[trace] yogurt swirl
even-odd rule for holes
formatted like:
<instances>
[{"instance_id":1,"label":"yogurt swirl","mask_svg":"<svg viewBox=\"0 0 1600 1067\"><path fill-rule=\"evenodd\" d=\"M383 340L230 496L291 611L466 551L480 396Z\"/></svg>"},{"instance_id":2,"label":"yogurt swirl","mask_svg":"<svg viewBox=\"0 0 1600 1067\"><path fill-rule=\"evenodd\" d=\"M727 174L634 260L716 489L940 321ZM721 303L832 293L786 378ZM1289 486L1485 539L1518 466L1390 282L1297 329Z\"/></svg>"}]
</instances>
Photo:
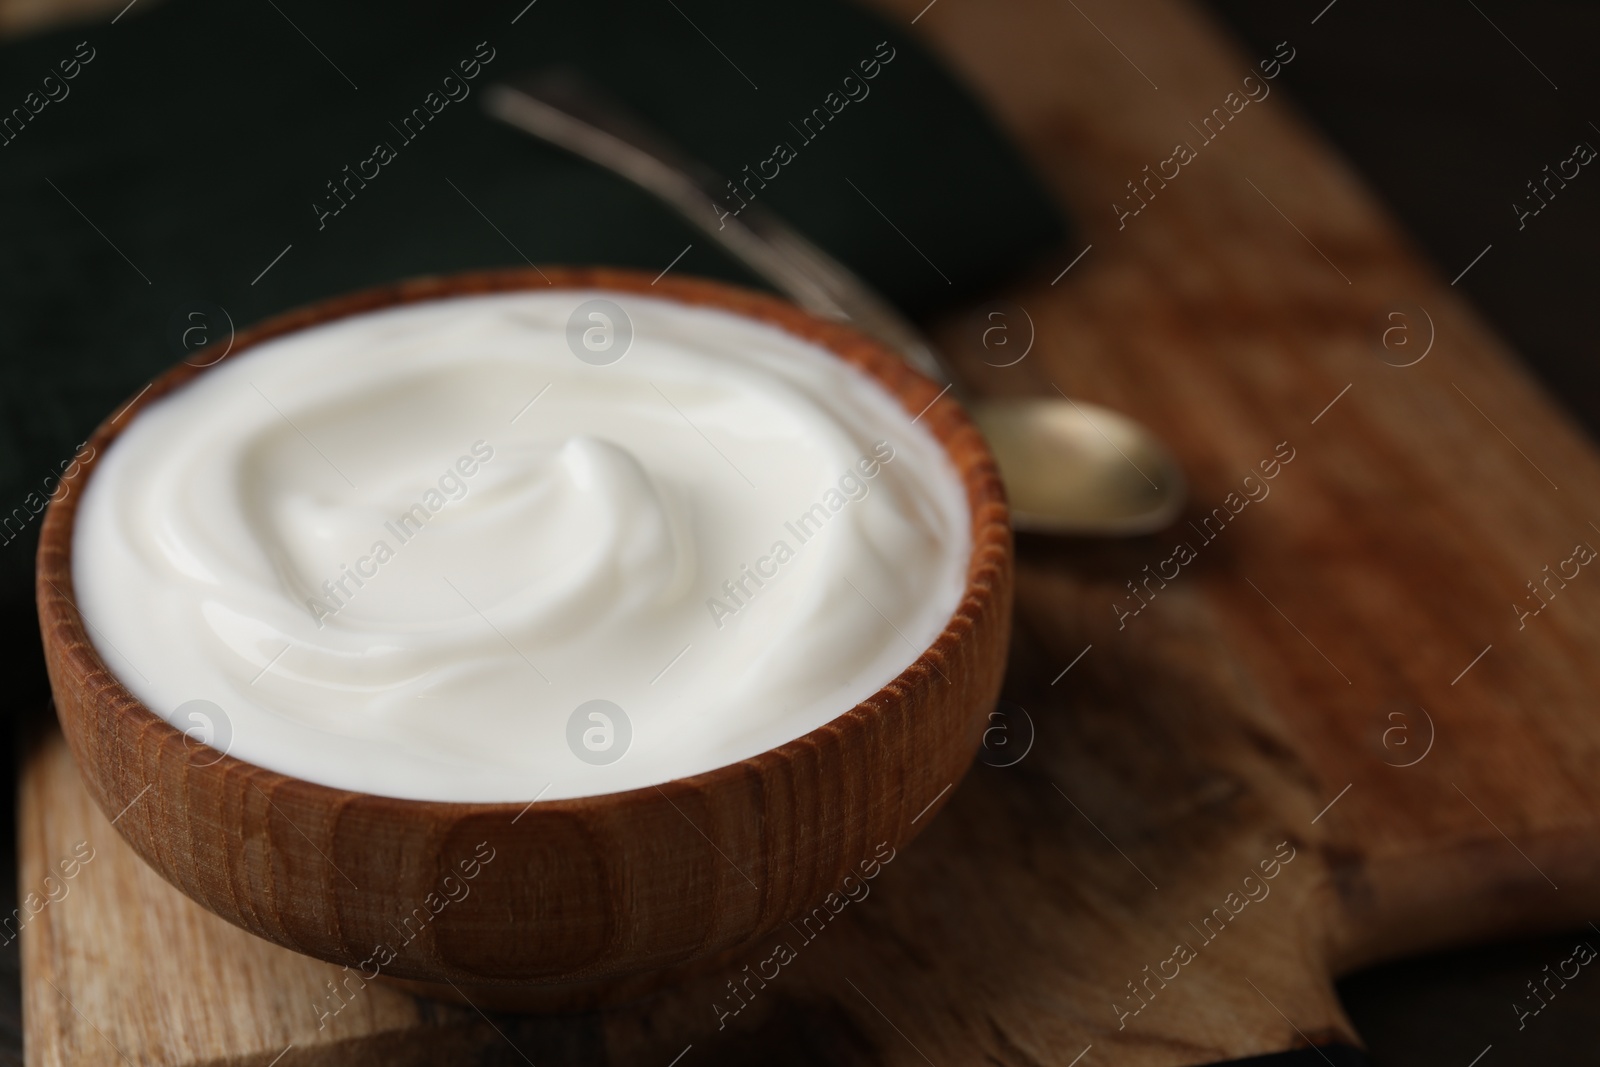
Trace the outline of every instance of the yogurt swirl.
<instances>
[{"instance_id":1,"label":"yogurt swirl","mask_svg":"<svg viewBox=\"0 0 1600 1067\"><path fill-rule=\"evenodd\" d=\"M81 500L73 542L76 597L98 651L136 697L182 730L196 699L216 706L232 756L325 785L401 798L487 802L593 795L641 787L723 766L806 734L878 691L933 641L960 602L971 545L963 489L941 446L872 380L819 348L772 326L712 308L619 293L556 290L443 299L361 314L283 336L241 353L141 411L101 458ZM603 365L578 357L569 320L596 299L615 301L632 334L624 357Z\"/></svg>"}]
</instances>

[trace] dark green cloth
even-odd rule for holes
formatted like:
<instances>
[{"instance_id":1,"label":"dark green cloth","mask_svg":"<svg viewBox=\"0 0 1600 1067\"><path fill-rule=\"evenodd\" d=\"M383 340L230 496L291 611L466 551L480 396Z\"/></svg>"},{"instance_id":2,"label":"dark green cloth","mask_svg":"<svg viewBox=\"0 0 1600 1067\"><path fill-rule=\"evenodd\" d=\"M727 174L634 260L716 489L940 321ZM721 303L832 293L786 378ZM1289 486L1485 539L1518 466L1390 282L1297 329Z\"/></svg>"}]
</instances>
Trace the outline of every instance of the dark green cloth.
<instances>
[{"instance_id":1,"label":"dark green cloth","mask_svg":"<svg viewBox=\"0 0 1600 1067\"><path fill-rule=\"evenodd\" d=\"M267 0L145 0L125 16L8 45L0 55L0 230L0 522L41 491L95 425L184 352L173 343L173 317L203 302L223 308L239 327L304 302L400 277L522 262L612 264L659 271L692 242L675 271L754 282L688 225L629 185L486 119L478 103L486 84L555 62L574 65L730 179L761 167L781 142L794 152L758 196L913 313L930 311L1021 267L1065 235L1040 188L971 97L899 29L838 0L753 6L724 0L651 0L634 4L544 0L491 5ZM0 534L0 633L32 626L30 577L39 519L31 518L23 535ZM371 177L336 216L327 183L344 179L346 166ZM406 115L466 91L472 94L404 127ZM800 127L814 109L835 107L829 122ZM894 53L867 81L858 65ZM383 142L395 158L366 163Z\"/></svg>"}]
</instances>

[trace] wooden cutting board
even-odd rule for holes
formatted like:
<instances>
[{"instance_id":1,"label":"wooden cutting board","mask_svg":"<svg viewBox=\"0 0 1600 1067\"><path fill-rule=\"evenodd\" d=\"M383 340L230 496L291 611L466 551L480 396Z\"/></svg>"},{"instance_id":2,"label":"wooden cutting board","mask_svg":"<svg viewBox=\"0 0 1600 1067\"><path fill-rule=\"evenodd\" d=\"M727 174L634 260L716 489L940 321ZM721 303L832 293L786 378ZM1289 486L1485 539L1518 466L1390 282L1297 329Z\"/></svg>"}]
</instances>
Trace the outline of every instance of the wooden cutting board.
<instances>
[{"instance_id":1,"label":"wooden cutting board","mask_svg":"<svg viewBox=\"0 0 1600 1067\"><path fill-rule=\"evenodd\" d=\"M335 969L252 939L191 904L139 864L84 795L58 737L42 738L21 785L22 894L44 893L46 871L94 850L23 932L28 1063L88 1064L731 1063L1188 1065L1327 1042L1359 1043L1333 994L1332 977L1378 960L1501 935L1574 926L1600 910L1600 581L1574 546L1600 543L1600 466L1595 451L1462 300L1418 258L1349 169L1310 131L1281 93L1243 105L1244 77L1270 56L1244 56L1184 0L881 1L892 16L915 25L987 101L1084 228L1083 242L982 309L957 309L933 331L981 393L1076 396L1120 408L1162 431L1192 478L1193 503L1172 531L1134 541L1094 544L1025 539L1019 544L1018 621L1004 717L987 765L977 765L924 834L814 938L790 937L795 958L773 976L767 947L647 1001L598 1014L518 1019L429 1004L378 984L332 999ZM884 227L883 241L912 240L936 265L940 236ZM1279 52L1296 57L1321 46L1310 23Z\"/></svg>"}]
</instances>

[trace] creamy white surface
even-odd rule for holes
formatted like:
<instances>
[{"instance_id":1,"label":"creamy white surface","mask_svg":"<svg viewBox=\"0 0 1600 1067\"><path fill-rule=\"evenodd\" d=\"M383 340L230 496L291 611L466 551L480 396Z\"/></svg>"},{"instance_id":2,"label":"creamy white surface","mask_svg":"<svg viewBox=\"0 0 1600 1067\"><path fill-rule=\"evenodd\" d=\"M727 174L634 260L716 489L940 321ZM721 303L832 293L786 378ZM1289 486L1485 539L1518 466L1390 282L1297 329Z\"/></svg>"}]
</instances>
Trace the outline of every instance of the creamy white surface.
<instances>
[{"instance_id":1,"label":"creamy white surface","mask_svg":"<svg viewBox=\"0 0 1600 1067\"><path fill-rule=\"evenodd\" d=\"M396 797L456 801L525 801L610 793L710 770L807 734L878 690L932 643L958 605L971 546L962 487L938 444L872 381L812 345L774 328L719 311L625 294L557 291L456 298L361 315L271 341L220 364L138 414L97 465L79 508L73 550L77 600L98 651L136 697L183 730L177 709L198 698L223 708L232 756L325 785ZM632 346L618 363L592 367L567 348L567 319L581 301L613 298L633 320ZM632 722L632 743L617 762L591 766L568 749L567 726L575 707L596 698L615 702ZM767 557L737 614L715 616L707 602ZM801 544L791 524L819 502L828 518ZM857 467L881 440L894 456L868 480ZM396 519L419 503L426 519L401 542ZM837 488L851 470L866 493L853 501ZM771 555L780 540L794 555L779 566Z\"/></svg>"}]
</instances>

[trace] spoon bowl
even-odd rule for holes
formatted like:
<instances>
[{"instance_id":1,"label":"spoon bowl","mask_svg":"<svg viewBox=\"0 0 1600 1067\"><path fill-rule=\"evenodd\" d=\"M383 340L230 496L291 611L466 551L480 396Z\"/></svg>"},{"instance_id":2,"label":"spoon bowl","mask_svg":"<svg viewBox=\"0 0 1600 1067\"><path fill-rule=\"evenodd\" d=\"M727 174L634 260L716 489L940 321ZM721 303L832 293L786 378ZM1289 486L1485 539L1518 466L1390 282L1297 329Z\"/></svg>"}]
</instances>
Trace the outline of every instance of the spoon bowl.
<instances>
[{"instance_id":1,"label":"spoon bowl","mask_svg":"<svg viewBox=\"0 0 1600 1067\"><path fill-rule=\"evenodd\" d=\"M970 408L995 457L1007 488L1014 526L1021 531L1054 534L1129 536L1152 532L1171 523L1180 510L1187 490L1182 471L1160 442L1137 422L1112 410L1082 401L1041 399L977 401Z\"/></svg>"}]
</instances>

